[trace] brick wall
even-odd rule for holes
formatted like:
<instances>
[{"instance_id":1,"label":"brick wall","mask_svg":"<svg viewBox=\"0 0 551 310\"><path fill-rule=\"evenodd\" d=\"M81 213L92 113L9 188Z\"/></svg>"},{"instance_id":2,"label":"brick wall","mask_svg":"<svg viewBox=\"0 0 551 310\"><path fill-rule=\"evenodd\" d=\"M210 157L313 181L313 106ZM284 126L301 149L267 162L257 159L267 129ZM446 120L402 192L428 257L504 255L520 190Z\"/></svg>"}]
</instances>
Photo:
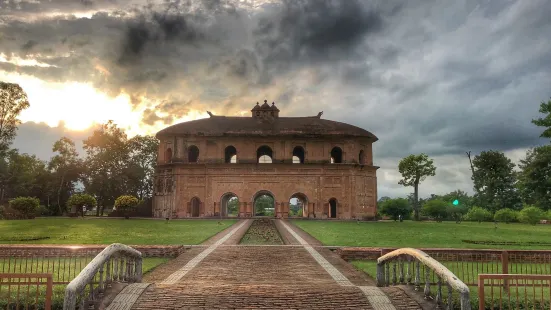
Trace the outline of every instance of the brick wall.
<instances>
[{"instance_id":1,"label":"brick wall","mask_svg":"<svg viewBox=\"0 0 551 310\"><path fill-rule=\"evenodd\" d=\"M94 256L103 250L108 245L0 245L0 258L31 257L65 257ZM141 252L144 257L175 257L184 252L186 247L182 245L131 245L131 247Z\"/></svg>"},{"instance_id":2,"label":"brick wall","mask_svg":"<svg viewBox=\"0 0 551 310\"><path fill-rule=\"evenodd\" d=\"M526 263L531 262L536 263L547 262L551 262L551 250L495 250L473 249L457 249L435 248L422 248L420 249L438 261L476 261L481 262L496 261L500 261L503 252L507 252L509 262L521 262ZM358 260L375 260L383 254L395 250L395 248L381 248L359 247L342 247L336 249L336 253L342 258L347 261Z\"/></svg>"}]
</instances>

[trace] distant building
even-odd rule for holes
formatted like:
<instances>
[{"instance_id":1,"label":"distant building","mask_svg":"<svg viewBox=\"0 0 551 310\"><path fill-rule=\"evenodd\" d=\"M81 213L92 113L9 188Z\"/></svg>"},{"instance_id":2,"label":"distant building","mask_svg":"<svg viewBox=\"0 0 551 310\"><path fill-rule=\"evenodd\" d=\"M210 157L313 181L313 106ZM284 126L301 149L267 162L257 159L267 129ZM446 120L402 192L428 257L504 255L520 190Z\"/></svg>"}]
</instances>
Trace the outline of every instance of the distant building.
<instances>
[{"instance_id":1,"label":"distant building","mask_svg":"<svg viewBox=\"0 0 551 310\"><path fill-rule=\"evenodd\" d=\"M376 212L377 192L376 166L373 166L372 143L378 140L376 136L362 128L321 118L322 111L317 116L303 117L279 117L279 110L273 102L270 106L265 99L262 105L257 103L251 111L251 117L216 116L209 112L210 118L180 123L163 129L156 135L160 142L155 178L153 212L155 217L170 217L175 218L227 216L228 201L233 197L239 198L239 217L255 217L254 201L264 195L273 197L276 218L288 218L290 198L297 198L303 209L302 215L306 217L347 219L369 217L374 217Z\"/></svg>"}]
</instances>

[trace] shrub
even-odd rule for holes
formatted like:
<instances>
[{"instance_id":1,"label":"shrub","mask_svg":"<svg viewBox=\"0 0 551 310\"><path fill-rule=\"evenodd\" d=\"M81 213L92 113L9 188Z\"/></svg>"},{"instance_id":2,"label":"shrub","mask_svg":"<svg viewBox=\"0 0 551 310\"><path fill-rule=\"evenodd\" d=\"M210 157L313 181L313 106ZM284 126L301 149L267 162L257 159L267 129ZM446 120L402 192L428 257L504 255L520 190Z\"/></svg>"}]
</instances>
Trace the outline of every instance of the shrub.
<instances>
[{"instance_id":1,"label":"shrub","mask_svg":"<svg viewBox=\"0 0 551 310\"><path fill-rule=\"evenodd\" d=\"M18 197L13 199L9 200L9 207L14 210L20 213L22 218L28 219L32 219L36 216L39 206L40 202L38 198L30 197Z\"/></svg>"},{"instance_id":2,"label":"shrub","mask_svg":"<svg viewBox=\"0 0 551 310\"><path fill-rule=\"evenodd\" d=\"M544 211L534 206L526 205L520 212L519 216L519 220L524 223L528 223L532 225L536 225L540 220L544 218Z\"/></svg>"},{"instance_id":3,"label":"shrub","mask_svg":"<svg viewBox=\"0 0 551 310\"><path fill-rule=\"evenodd\" d=\"M491 221L492 219L492 215L488 210L478 207L475 206L470 209L465 216L466 221L478 221L476 222Z\"/></svg>"},{"instance_id":4,"label":"shrub","mask_svg":"<svg viewBox=\"0 0 551 310\"><path fill-rule=\"evenodd\" d=\"M462 206L448 205L446 209L449 218L457 222L457 223L461 222L461 221L468 210L465 206Z\"/></svg>"},{"instance_id":5,"label":"shrub","mask_svg":"<svg viewBox=\"0 0 551 310\"><path fill-rule=\"evenodd\" d=\"M123 195L118 197L115 201L115 208L124 212L126 220L127 219L129 218L130 211L134 210L137 206L139 204L139 200L135 197L131 195Z\"/></svg>"},{"instance_id":6,"label":"shrub","mask_svg":"<svg viewBox=\"0 0 551 310\"><path fill-rule=\"evenodd\" d=\"M513 222L518 220L518 212L508 208L497 210L494 216L494 220L497 221L507 223Z\"/></svg>"},{"instance_id":7,"label":"shrub","mask_svg":"<svg viewBox=\"0 0 551 310\"><path fill-rule=\"evenodd\" d=\"M446 218L447 214L447 203L444 201L436 199L428 201L423 205L421 212L422 210L422 214L426 215L434 219L439 222Z\"/></svg>"},{"instance_id":8,"label":"shrub","mask_svg":"<svg viewBox=\"0 0 551 310\"><path fill-rule=\"evenodd\" d=\"M409 218L411 211L409 204L407 199L401 198L391 199L385 201L381 203L380 213L386 215L390 217L396 221L399 217L399 215L402 215L402 218L405 219Z\"/></svg>"},{"instance_id":9,"label":"shrub","mask_svg":"<svg viewBox=\"0 0 551 310\"><path fill-rule=\"evenodd\" d=\"M69 211L70 215L73 214L82 214L83 217L84 215L83 206L92 207L97 206L97 202L95 198L89 194L79 193L80 194L75 194L70 197L67 202L67 206L68 206L70 210Z\"/></svg>"},{"instance_id":10,"label":"shrub","mask_svg":"<svg viewBox=\"0 0 551 310\"><path fill-rule=\"evenodd\" d=\"M547 220L551 221L551 210L548 210L546 214L546 218Z\"/></svg>"}]
</instances>

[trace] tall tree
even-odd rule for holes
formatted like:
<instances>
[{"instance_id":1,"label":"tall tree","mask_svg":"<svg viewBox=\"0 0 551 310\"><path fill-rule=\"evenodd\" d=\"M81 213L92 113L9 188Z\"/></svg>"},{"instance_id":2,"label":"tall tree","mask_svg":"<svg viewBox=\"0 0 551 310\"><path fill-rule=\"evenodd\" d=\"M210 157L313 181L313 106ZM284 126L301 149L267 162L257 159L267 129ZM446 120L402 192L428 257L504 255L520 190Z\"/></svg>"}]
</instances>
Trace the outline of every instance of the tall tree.
<instances>
[{"instance_id":1,"label":"tall tree","mask_svg":"<svg viewBox=\"0 0 551 310\"><path fill-rule=\"evenodd\" d=\"M397 183L404 186L414 186L414 216L415 220L419 220L419 216L418 191L420 182L424 181L426 177L435 175L436 168L433 163L433 161L424 153L417 155L410 155L402 159L399 164L398 167L403 179Z\"/></svg>"},{"instance_id":2,"label":"tall tree","mask_svg":"<svg viewBox=\"0 0 551 310\"><path fill-rule=\"evenodd\" d=\"M540 137L551 138L551 101L550 99L547 103L543 102L540 105L539 113L548 114L543 118L534 119L533 118L532 123L538 126L547 128L541 133Z\"/></svg>"},{"instance_id":3,"label":"tall tree","mask_svg":"<svg viewBox=\"0 0 551 310\"><path fill-rule=\"evenodd\" d=\"M475 173L473 176L474 186L480 190L475 195L475 200L478 206L485 208L493 212L503 208L509 208L515 210L521 209L521 201L515 187L516 180L514 170L515 164L501 152L492 150L483 152L473 158L473 165L475 169Z\"/></svg>"},{"instance_id":4,"label":"tall tree","mask_svg":"<svg viewBox=\"0 0 551 310\"><path fill-rule=\"evenodd\" d=\"M528 151L525 158L521 160L519 167L521 170L518 174L518 188L525 203L530 205L534 205L545 210L551 210L551 145L545 145L529 150Z\"/></svg>"},{"instance_id":5,"label":"tall tree","mask_svg":"<svg viewBox=\"0 0 551 310\"><path fill-rule=\"evenodd\" d=\"M134 195L141 200L153 196L153 177L156 164L159 141L153 136L136 136L128 140L129 159L126 170L128 181L129 193Z\"/></svg>"},{"instance_id":6,"label":"tall tree","mask_svg":"<svg viewBox=\"0 0 551 310\"><path fill-rule=\"evenodd\" d=\"M82 168L82 162L79 158L74 142L65 136L54 143L52 151L57 153L51 160L49 163L49 169L55 173L55 176L58 181L56 195L58 214L62 214L65 209L66 200L68 199L72 192L76 183L79 179Z\"/></svg>"},{"instance_id":7,"label":"tall tree","mask_svg":"<svg viewBox=\"0 0 551 310\"><path fill-rule=\"evenodd\" d=\"M16 135L17 126L21 123L18 117L21 112L30 106L27 96L23 89L17 84L2 82L0 82L0 151L3 155L8 149Z\"/></svg>"},{"instance_id":8,"label":"tall tree","mask_svg":"<svg viewBox=\"0 0 551 310\"><path fill-rule=\"evenodd\" d=\"M104 208L109 205L112 206L116 198L128 192L127 163L129 159L128 139L125 133L111 121L109 121L93 132L93 134L84 141L84 146L87 156L84 162L86 170L83 176L83 182L87 192L95 193L98 204L96 215L103 214Z\"/></svg>"}]
</instances>

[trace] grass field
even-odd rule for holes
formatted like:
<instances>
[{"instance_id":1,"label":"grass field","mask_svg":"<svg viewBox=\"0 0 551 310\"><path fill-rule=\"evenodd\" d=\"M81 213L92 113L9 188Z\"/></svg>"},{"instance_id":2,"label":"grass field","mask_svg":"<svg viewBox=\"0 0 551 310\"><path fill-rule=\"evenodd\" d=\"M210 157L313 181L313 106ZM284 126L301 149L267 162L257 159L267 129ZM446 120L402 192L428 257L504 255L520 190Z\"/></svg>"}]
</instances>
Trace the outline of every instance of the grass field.
<instances>
[{"instance_id":1,"label":"grass field","mask_svg":"<svg viewBox=\"0 0 551 310\"><path fill-rule=\"evenodd\" d=\"M411 221L397 222L349 222L327 221L294 220L293 223L321 241L324 245L341 246L388 247L404 247L427 248L432 247L443 248L528 249L538 249L542 250L551 248L551 225L503 224L499 222L497 230L492 223L463 222L459 224L452 222L415 222ZM462 240L490 242L513 242L516 244L504 245L467 243ZM527 242L540 242L545 244L528 244Z\"/></svg>"},{"instance_id":2,"label":"grass field","mask_svg":"<svg viewBox=\"0 0 551 310\"><path fill-rule=\"evenodd\" d=\"M173 220L168 223L162 220L134 219L108 219L56 218L40 218L32 220L0 220L0 244L102 244L121 243L131 245L137 245L154 244L158 245L167 244L198 244L233 224L237 220Z\"/></svg>"}]
</instances>

